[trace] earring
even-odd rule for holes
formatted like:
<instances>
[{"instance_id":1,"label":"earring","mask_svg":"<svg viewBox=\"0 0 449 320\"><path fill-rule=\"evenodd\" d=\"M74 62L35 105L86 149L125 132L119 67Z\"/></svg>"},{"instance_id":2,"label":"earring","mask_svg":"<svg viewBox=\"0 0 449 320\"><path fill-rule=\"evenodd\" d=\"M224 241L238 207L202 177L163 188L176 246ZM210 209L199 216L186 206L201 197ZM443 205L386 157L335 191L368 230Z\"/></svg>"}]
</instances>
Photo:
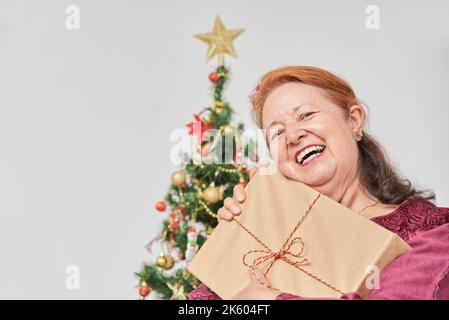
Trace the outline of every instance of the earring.
<instances>
[{"instance_id":1,"label":"earring","mask_svg":"<svg viewBox=\"0 0 449 320\"><path fill-rule=\"evenodd\" d=\"M356 138L359 142L362 139L363 135L363 130L361 129L357 130L359 131L354 132L355 139Z\"/></svg>"}]
</instances>

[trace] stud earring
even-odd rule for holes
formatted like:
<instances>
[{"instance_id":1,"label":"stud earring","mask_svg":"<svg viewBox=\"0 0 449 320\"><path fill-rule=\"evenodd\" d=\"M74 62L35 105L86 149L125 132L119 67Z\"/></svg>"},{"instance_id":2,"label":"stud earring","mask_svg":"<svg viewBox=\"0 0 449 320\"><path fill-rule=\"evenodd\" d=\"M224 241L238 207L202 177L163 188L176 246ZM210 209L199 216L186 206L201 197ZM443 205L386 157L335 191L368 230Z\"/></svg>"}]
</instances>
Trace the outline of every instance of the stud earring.
<instances>
[{"instance_id":1,"label":"stud earring","mask_svg":"<svg viewBox=\"0 0 449 320\"><path fill-rule=\"evenodd\" d=\"M360 129L355 132L354 133L355 138L359 141L361 140L363 136L363 133L362 129Z\"/></svg>"}]
</instances>

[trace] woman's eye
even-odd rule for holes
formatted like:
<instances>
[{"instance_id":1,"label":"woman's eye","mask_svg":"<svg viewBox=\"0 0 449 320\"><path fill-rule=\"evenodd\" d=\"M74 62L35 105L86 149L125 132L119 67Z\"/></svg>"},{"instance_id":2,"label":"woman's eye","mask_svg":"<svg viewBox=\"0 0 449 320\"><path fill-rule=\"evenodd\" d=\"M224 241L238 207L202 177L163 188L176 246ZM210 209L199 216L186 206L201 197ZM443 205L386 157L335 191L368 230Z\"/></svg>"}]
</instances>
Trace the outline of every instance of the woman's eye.
<instances>
[{"instance_id":1,"label":"woman's eye","mask_svg":"<svg viewBox=\"0 0 449 320\"><path fill-rule=\"evenodd\" d=\"M283 129L277 129L273 134L271 137L271 139L273 139L277 137L281 134L283 133Z\"/></svg>"},{"instance_id":2,"label":"woman's eye","mask_svg":"<svg viewBox=\"0 0 449 320\"><path fill-rule=\"evenodd\" d=\"M304 119L309 117L315 113L316 112L307 112L300 115L300 120L304 120Z\"/></svg>"}]
</instances>

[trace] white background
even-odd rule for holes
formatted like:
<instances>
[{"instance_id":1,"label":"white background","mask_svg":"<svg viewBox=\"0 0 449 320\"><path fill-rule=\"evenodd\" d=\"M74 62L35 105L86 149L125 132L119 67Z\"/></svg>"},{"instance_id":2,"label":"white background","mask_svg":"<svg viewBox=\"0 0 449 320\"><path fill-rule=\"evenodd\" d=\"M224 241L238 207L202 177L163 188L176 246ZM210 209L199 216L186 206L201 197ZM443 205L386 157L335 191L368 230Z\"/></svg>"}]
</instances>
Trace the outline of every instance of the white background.
<instances>
[{"instance_id":1,"label":"white background","mask_svg":"<svg viewBox=\"0 0 449 320\"><path fill-rule=\"evenodd\" d=\"M208 75L216 61L205 63L207 45L193 38L194 34L211 32L215 16L219 14L227 28L247 28L234 43L240 58L228 58L233 77L225 94L235 109L240 120L251 126L248 97L261 75L272 68L288 65L312 65L326 68L348 79L360 98L370 106L370 131L380 139L403 174L421 185L435 189L439 206L449 206L449 153L447 148L449 104L449 2L445 1L212 1L117 1L0 0L0 298L80 298L137 299L135 272L139 270L142 262L152 260L144 246L158 230L163 216L154 210L154 203L164 197L174 165L169 160L170 148L169 133L192 119L192 115L210 104ZM65 7L76 4L81 10L81 29L68 31L65 26ZM66 265L78 265L80 269L80 290L66 290ZM365 23L367 6L372 4L380 7L380 30L367 30Z\"/></svg>"}]
</instances>

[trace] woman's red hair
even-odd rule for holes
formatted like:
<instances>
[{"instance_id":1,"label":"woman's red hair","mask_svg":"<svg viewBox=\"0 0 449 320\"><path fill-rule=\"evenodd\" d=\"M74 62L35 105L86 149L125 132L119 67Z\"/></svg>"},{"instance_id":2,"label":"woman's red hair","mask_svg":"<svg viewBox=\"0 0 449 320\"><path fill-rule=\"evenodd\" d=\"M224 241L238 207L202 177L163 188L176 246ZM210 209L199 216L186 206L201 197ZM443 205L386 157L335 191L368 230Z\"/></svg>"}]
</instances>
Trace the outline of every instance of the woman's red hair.
<instances>
[{"instance_id":1,"label":"woman's red hair","mask_svg":"<svg viewBox=\"0 0 449 320\"><path fill-rule=\"evenodd\" d=\"M262 127L262 118L263 106L267 97L272 90L285 83L292 82L301 82L322 89L326 94L328 99L343 109L346 115L352 105L360 103L350 85L344 80L328 71L320 68L308 66L290 66L273 70L265 74L261 79L250 98L252 103L254 116L259 127Z\"/></svg>"}]
</instances>

